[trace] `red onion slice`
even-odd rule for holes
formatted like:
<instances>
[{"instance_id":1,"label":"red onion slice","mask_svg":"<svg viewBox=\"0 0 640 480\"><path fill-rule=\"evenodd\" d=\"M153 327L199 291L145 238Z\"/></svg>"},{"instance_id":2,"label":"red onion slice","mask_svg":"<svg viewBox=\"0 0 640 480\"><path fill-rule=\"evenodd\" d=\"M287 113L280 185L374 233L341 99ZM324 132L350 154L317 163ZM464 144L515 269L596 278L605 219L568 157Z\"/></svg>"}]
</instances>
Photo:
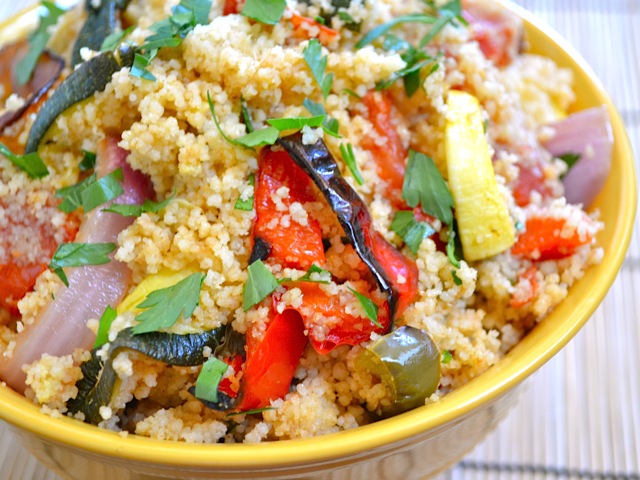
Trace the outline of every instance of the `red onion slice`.
<instances>
[{"instance_id":1,"label":"red onion slice","mask_svg":"<svg viewBox=\"0 0 640 480\"><path fill-rule=\"evenodd\" d=\"M555 135L543 145L550 153L556 157L571 153L579 154L580 158L569 171L563 180L567 202L574 204L582 204L587 208L602 188L610 170L613 145L613 134L608 112L606 106L601 106L578 112L550 125L555 131Z\"/></svg>"},{"instance_id":2,"label":"red onion slice","mask_svg":"<svg viewBox=\"0 0 640 480\"><path fill-rule=\"evenodd\" d=\"M45 353L56 356L71 354L76 348L91 348L95 338L94 334L86 327L86 320L93 318L99 318L108 305L116 307L130 287L130 271L125 264L113 260L107 264L67 269L69 288L62 287L52 300L41 310L34 323L28 326L17 337L11 358L0 357L0 377L15 390L22 393L25 388L26 375L22 370L22 366L36 361ZM133 171L126 162L127 152L117 146L117 138L108 138L99 146L97 172L99 178L119 167L123 169L123 183L124 193L116 199L117 203L140 204L150 195L151 187L148 178L139 172ZM119 233L133 222L133 218L112 213L102 212L100 207L89 212L81 226L75 241L79 243L98 243L115 242Z\"/></svg>"}]
</instances>

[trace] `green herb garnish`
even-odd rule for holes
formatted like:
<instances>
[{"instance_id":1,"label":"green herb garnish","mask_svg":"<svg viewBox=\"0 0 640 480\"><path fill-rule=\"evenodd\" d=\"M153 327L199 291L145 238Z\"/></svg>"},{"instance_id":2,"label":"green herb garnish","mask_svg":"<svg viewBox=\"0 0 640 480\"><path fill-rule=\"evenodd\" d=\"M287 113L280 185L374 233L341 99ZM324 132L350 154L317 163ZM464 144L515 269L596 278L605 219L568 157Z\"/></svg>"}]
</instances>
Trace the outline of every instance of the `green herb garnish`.
<instances>
[{"instance_id":1,"label":"green herb garnish","mask_svg":"<svg viewBox=\"0 0 640 480\"><path fill-rule=\"evenodd\" d=\"M115 243L64 243L59 245L48 267L57 274L66 286L70 286L68 280L63 270L63 267L75 267L106 264L111 260L108 255L116 249Z\"/></svg>"},{"instance_id":2,"label":"green herb garnish","mask_svg":"<svg viewBox=\"0 0 640 480\"><path fill-rule=\"evenodd\" d=\"M246 199L238 198L234 206L235 210L249 211L253 210L254 206L254 195L252 195ZM250 173L249 178L249 185L254 187L255 183L255 175Z\"/></svg>"},{"instance_id":3,"label":"green herb garnish","mask_svg":"<svg viewBox=\"0 0 640 480\"><path fill-rule=\"evenodd\" d=\"M327 56L322 56L322 47L320 43L317 39L312 39L303 50L303 56L322 92L323 98L326 100L331 88L333 80L333 73L326 75Z\"/></svg>"},{"instance_id":4,"label":"green herb garnish","mask_svg":"<svg viewBox=\"0 0 640 480\"><path fill-rule=\"evenodd\" d=\"M201 287L205 277L204 273L194 273L172 286L153 291L148 295L144 301L137 305L137 308L145 310L134 318L140 323L132 328L133 334L139 334L158 331L159 329L173 326L181 318L189 318L199 303Z\"/></svg>"},{"instance_id":5,"label":"green herb garnish","mask_svg":"<svg viewBox=\"0 0 640 480\"><path fill-rule=\"evenodd\" d=\"M440 172L432 159L424 154L410 150L402 191L402 196L410 207L414 208L420 203L424 213L434 216L447 225L451 225L453 221L453 213L454 201L449 189Z\"/></svg>"},{"instance_id":6,"label":"green herb garnish","mask_svg":"<svg viewBox=\"0 0 640 480\"><path fill-rule=\"evenodd\" d=\"M128 28L124 30L117 30L108 35L102 43L100 48L100 52L113 51L121 44L125 37L126 37L136 28L133 25Z\"/></svg>"},{"instance_id":7,"label":"green herb garnish","mask_svg":"<svg viewBox=\"0 0 640 480\"><path fill-rule=\"evenodd\" d=\"M354 294L365 311L368 318L378 327L382 327L378 320L378 308L376 304L369 298L349 286L349 290Z\"/></svg>"},{"instance_id":8,"label":"green herb garnish","mask_svg":"<svg viewBox=\"0 0 640 480\"><path fill-rule=\"evenodd\" d=\"M359 171L355 157L355 156L351 142L346 144L340 144L340 151L342 155L343 160L356 181L359 185L363 185L364 180Z\"/></svg>"},{"instance_id":9,"label":"green herb garnish","mask_svg":"<svg viewBox=\"0 0 640 480\"><path fill-rule=\"evenodd\" d=\"M6 157L17 167L26 173L31 178L42 178L48 175L49 173L48 169L36 151L25 155L14 155L4 144L0 143L0 153Z\"/></svg>"},{"instance_id":10,"label":"green herb garnish","mask_svg":"<svg viewBox=\"0 0 640 480\"><path fill-rule=\"evenodd\" d=\"M297 281L313 283L326 284L330 283L331 276L330 272L314 264L312 264L308 271L307 271L305 275L297 279ZM328 279L312 279L312 274L316 274L322 277L328 277Z\"/></svg>"},{"instance_id":11,"label":"green herb garnish","mask_svg":"<svg viewBox=\"0 0 640 480\"><path fill-rule=\"evenodd\" d=\"M284 12L286 7L286 0L246 0L245 4L241 12L242 15L262 23L270 25L274 25L278 23Z\"/></svg>"},{"instance_id":12,"label":"green herb garnish","mask_svg":"<svg viewBox=\"0 0 640 480\"><path fill-rule=\"evenodd\" d=\"M273 119L267 119L266 122L280 132L292 130L300 131L306 126L311 127L317 127L321 126L325 118L325 115L317 115L312 117L297 117Z\"/></svg>"},{"instance_id":13,"label":"green herb garnish","mask_svg":"<svg viewBox=\"0 0 640 480\"><path fill-rule=\"evenodd\" d=\"M248 267L248 278L243 289L243 310L246 311L260 302L278 288L279 282L271 272L264 264L261 260L257 260Z\"/></svg>"},{"instance_id":14,"label":"green herb garnish","mask_svg":"<svg viewBox=\"0 0 640 480\"><path fill-rule=\"evenodd\" d=\"M248 133L249 132L250 133L254 131L254 129L250 114L248 108L248 107L244 99L244 98L241 97L241 103L240 101L242 117Z\"/></svg>"},{"instance_id":15,"label":"green herb garnish","mask_svg":"<svg viewBox=\"0 0 640 480\"><path fill-rule=\"evenodd\" d=\"M463 283L463 282L458 276L456 272L456 270L451 270L452 277L455 285L457 286L461 286Z\"/></svg>"},{"instance_id":16,"label":"green herb garnish","mask_svg":"<svg viewBox=\"0 0 640 480\"><path fill-rule=\"evenodd\" d=\"M460 268L459 258L461 258L458 253L459 249L456 239L457 236L454 228L451 225L448 236L448 240L446 250L447 255L450 262L456 269Z\"/></svg>"},{"instance_id":17,"label":"green herb garnish","mask_svg":"<svg viewBox=\"0 0 640 480\"><path fill-rule=\"evenodd\" d=\"M91 170L95 168L96 160L96 154L85 150L82 150L84 154L83 158L79 165L80 171L85 172Z\"/></svg>"},{"instance_id":18,"label":"green herb garnish","mask_svg":"<svg viewBox=\"0 0 640 480\"><path fill-rule=\"evenodd\" d=\"M421 244L424 239L435 233L433 227L426 222L418 222L415 218L413 211L397 211L391 224L390 228L400 236L411 251L416 255Z\"/></svg>"},{"instance_id":19,"label":"green herb garnish","mask_svg":"<svg viewBox=\"0 0 640 480\"><path fill-rule=\"evenodd\" d=\"M16 66L16 78L19 85L23 87L30 79L40 56L44 50L50 36L50 30L58 21L59 17L66 13L66 10L59 7L53 3L48 1L42 1L41 6L45 8L41 13L38 27L29 37L29 49L27 53Z\"/></svg>"},{"instance_id":20,"label":"green herb garnish","mask_svg":"<svg viewBox=\"0 0 640 480\"><path fill-rule=\"evenodd\" d=\"M374 28L358 41L355 48L361 48L373 42L388 32L388 31L397 26L406 23L415 23L434 24L437 20L437 18L431 15L416 13L398 17L384 24L378 26Z\"/></svg>"},{"instance_id":21,"label":"green herb garnish","mask_svg":"<svg viewBox=\"0 0 640 480\"><path fill-rule=\"evenodd\" d=\"M218 402L218 386L229 366L224 362L215 357L211 357L203 365L200 373L197 378L195 385L195 396L199 399L211 402Z\"/></svg>"},{"instance_id":22,"label":"green herb garnish","mask_svg":"<svg viewBox=\"0 0 640 480\"><path fill-rule=\"evenodd\" d=\"M441 363L443 364L447 364L451 362L452 358L452 354L449 350L445 350L442 352Z\"/></svg>"},{"instance_id":23,"label":"green herb garnish","mask_svg":"<svg viewBox=\"0 0 640 480\"><path fill-rule=\"evenodd\" d=\"M568 168L568 170L572 168L573 167L575 163L579 161L581 157L581 154L572 152L567 152L567 153L557 156L557 158L558 158L566 164Z\"/></svg>"},{"instance_id":24,"label":"green herb garnish","mask_svg":"<svg viewBox=\"0 0 640 480\"><path fill-rule=\"evenodd\" d=\"M122 186L123 176L122 168L118 168L112 172L89 184L86 187L80 194L84 211L88 212L101 205L120 196L124 191Z\"/></svg>"},{"instance_id":25,"label":"green herb garnish","mask_svg":"<svg viewBox=\"0 0 640 480\"><path fill-rule=\"evenodd\" d=\"M263 129L257 130L235 139L232 143L249 148L262 147L268 145L274 145L278 138L280 131L274 127L268 127Z\"/></svg>"},{"instance_id":26,"label":"green herb garnish","mask_svg":"<svg viewBox=\"0 0 640 480\"><path fill-rule=\"evenodd\" d=\"M461 0L453 0L438 9L439 17L432 27L428 34L422 39L418 48L422 48L428 44L444 27L455 19L466 25L467 24L466 20L462 17L462 9Z\"/></svg>"},{"instance_id":27,"label":"green herb garnish","mask_svg":"<svg viewBox=\"0 0 640 480\"><path fill-rule=\"evenodd\" d=\"M107 306L99 321L99 326L98 331L96 335L96 339L93 348L95 349L100 347L109 341L108 337L108 333L111 325L117 316L117 311L110 306Z\"/></svg>"},{"instance_id":28,"label":"green herb garnish","mask_svg":"<svg viewBox=\"0 0 640 480\"><path fill-rule=\"evenodd\" d=\"M325 117L322 123L322 127L325 132L326 133L336 138L342 138L342 135L339 134L339 123L337 119L329 117L324 106L320 103L313 102L309 99L305 99L303 102L304 107L314 116L324 115Z\"/></svg>"}]
</instances>

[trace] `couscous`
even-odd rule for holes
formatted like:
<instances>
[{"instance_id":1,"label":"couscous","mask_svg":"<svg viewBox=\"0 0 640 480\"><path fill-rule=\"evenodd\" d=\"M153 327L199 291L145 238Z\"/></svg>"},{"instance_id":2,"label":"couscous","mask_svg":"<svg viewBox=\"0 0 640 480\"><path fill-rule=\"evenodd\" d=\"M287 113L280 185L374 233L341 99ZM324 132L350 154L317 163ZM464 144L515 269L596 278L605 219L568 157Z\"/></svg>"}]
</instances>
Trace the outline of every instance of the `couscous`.
<instances>
[{"instance_id":1,"label":"couscous","mask_svg":"<svg viewBox=\"0 0 640 480\"><path fill-rule=\"evenodd\" d=\"M609 160L608 120L603 110L590 113L601 127L598 140L574 131L572 74L545 58L527 53L520 19L491 1L301 0L88 0L67 11L48 3L42 7L39 29L26 40L3 48L0 81L0 377L51 415L68 416L125 434L200 443L269 441L314 436L352 428L438 400L494 365L566 296L568 288L604 255L594 239L604 224L583 209L591 196L562 183L568 170L575 175L587 159Z\"/></svg>"}]
</instances>

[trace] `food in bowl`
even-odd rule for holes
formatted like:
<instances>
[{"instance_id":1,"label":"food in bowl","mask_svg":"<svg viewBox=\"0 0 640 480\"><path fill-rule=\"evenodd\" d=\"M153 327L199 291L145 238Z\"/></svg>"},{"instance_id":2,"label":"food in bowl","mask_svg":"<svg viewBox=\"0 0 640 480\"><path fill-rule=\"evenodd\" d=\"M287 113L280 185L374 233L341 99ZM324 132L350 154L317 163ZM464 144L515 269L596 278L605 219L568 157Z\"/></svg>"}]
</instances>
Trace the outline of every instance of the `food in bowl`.
<instances>
[{"instance_id":1,"label":"food in bowl","mask_svg":"<svg viewBox=\"0 0 640 480\"><path fill-rule=\"evenodd\" d=\"M543 57L521 53L522 27L518 18L489 2L332 2L228 2L212 5L207 1L105 1L62 12L49 8L31 42L4 47L3 76L6 112L2 116L2 287L3 349L0 372L4 381L54 415L66 415L119 432L192 442L252 442L313 436L353 428L439 399L491 367L566 296L568 288L604 255L594 240L603 223L583 210L607 174L612 138L604 109L567 115L574 98L570 73ZM32 53L37 39L50 32L49 53ZM590 188L568 181L595 171Z\"/></svg>"}]
</instances>

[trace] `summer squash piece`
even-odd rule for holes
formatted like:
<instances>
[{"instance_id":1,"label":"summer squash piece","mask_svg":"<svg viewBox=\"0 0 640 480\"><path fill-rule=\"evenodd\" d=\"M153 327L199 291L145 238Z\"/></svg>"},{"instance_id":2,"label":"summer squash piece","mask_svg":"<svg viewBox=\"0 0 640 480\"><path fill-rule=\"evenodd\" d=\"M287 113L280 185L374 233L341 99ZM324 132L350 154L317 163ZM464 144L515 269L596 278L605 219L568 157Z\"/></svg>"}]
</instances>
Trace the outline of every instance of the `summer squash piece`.
<instances>
[{"instance_id":1,"label":"summer squash piece","mask_svg":"<svg viewBox=\"0 0 640 480\"><path fill-rule=\"evenodd\" d=\"M604 105L575 113L549 126L555 130L555 135L542 144L551 154L557 157L568 154L578 154L579 158L564 177L563 182L565 189L565 195L569 203L580 204L588 207L602 188L609 173L612 159L613 139L612 129L608 112Z\"/></svg>"},{"instance_id":2,"label":"summer squash piece","mask_svg":"<svg viewBox=\"0 0 640 480\"><path fill-rule=\"evenodd\" d=\"M57 117L68 108L104 89L111 80L113 74L118 71L133 64L134 54L133 48L125 45L115 52L105 52L82 64L65 79L41 108L30 130L25 149L25 153L37 152L40 142Z\"/></svg>"},{"instance_id":3,"label":"summer squash piece","mask_svg":"<svg viewBox=\"0 0 640 480\"><path fill-rule=\"evenodd\" d=\"M8 110L0 116L0 135L2 135L5 129L23 116L30 107L37 104L44 95L53 85L59 77L64 67L64 59L46 50L39 58L29 82L24 85L20 85L16 77L17 65L29 49L29 42L25 40L5 46L0 52L0 81L7 96L11 93L15 93L25 100L23 106L15 110ZM15 145L8 145L15 152ZM0 139L5 144L4 139Z\"/></svg>"},{"instance_id":4,"label":"summer squash piece","mask_svg":"<svg viewBox=\"0 0 640 480\"><path fill-rule=\"evenodd\" d=\"M434 393L438 387L440 380L440 366L441 354L431 336L425 331L408 326L403 326L379 339L359 352L355 362L356 368L376 375L381 381L391 395L393 403L387 408L383 410L383 417L387 417L401 413L425 404L425 399Z\"/></svg>"},{"instance_id":5,"label":"summer squash piece","mask_svg":"<svg viewBox=\"0 0 640 480\"><path fill-rule=\"evenodd\" d=\"M40 311L33 324L27 326L16 338L16 344L11 357L0 357L0 377L15 390L22 393L26 376L21 367L38 359L45 353L56 356L69 354L76 348L91 348L94 342L94 335L86 326L86 320L100 317L108 305L116 306L129 289L131 273L125 264L115 261L103 265L73 268L68 271L69 288L62 287L56 294ZM122 168L124 193L114 201L121 203L140 204L151 194L151 186L147 177L131 169L126 162L127 152L117 147L117 138L109 137L99 146L97 172L99 177L118 168ZM133 219L95 209L86 216L74 241L78 243L115 243L119 233L132 223Z\"/></svg>"},{"instance_id":6,"label":"summer squash piece","mask_svg":"<svg viewBox=\"0 0 640 480\"><path fill-rule=\"evenodd\" d=\"M220 344L224 335L224 327L196 334L181 335L161 332L152 332L141 334L135 334L128 328L119 333L114 341L109 344L109 359L103 362L97 354L96 349L92 353L92 358L81 366L83 377L77 383L78 393L75 399L67 401L67 407L70 413L75 414L81 412L85 415L84 421L93 424L99 424L103 419L100 413L100 407L108 405L112 395L117 375L113 368L112 363L121 349L127 349L136 351L156 360L175 366L194 366L203 364L206 359L202 353L205 346L215 350Z\"/></svg>"},{"instance_id":7,"label":"summer squash piece","mask_svg":"<svg viewBox=\"0 0 640 480\"><path fill-rule=\"evenodd\" d=\"M119 17L121 12L127 7L129 0L101 0L99 3L94 0L85 0L85 9L87 16L85 23L79 33L73 48L71 63L72 67L83 62L80 51L84 47L94 51L100 51L102 45L105 39L120 26Z\"/></svg>"},{"instance_id":8,"label":"summer squash piece","mask_svg":"<svg viewBox=\"0 0 640 480\"><path fill-rule=\"evenodd\" d=\"M336 215L355 251L369 269L382 292L388 294L388 304L391 319L403 312L397 307L407 305L413 301L417 292L417 268L414 263L398 252L397 256L392 255L393 259L402 263L407 275L405 279L407 284L401 290L396 273L400 265L385 265L386 257L380 254L387 254L394 248L378 235L373 228L371 217L365 203L342 176L337 163L322 140L310 145L305 145L302 141L302 135L298 133L293 135L280 138L278 142L291 156L317 186ZM408 297L399 302L402 291Z\"/></svg>"},{"instance_id":9,"label":"summer squash piece","mask_svg":"<svg viewBox=\"0 0 640 480\"><path fill-rule=\"evenodd\" d=\"M483 127L480 106L476 98L469 94L459 91L450 91L447 100L449 111L446 122L445 143L449 185L454 199L457 224L465 259L469 261L481 260L495 255L508 249L514 244L515 238L514 230L508 210L499 191Z\"/></svg>"}]
</instances>

